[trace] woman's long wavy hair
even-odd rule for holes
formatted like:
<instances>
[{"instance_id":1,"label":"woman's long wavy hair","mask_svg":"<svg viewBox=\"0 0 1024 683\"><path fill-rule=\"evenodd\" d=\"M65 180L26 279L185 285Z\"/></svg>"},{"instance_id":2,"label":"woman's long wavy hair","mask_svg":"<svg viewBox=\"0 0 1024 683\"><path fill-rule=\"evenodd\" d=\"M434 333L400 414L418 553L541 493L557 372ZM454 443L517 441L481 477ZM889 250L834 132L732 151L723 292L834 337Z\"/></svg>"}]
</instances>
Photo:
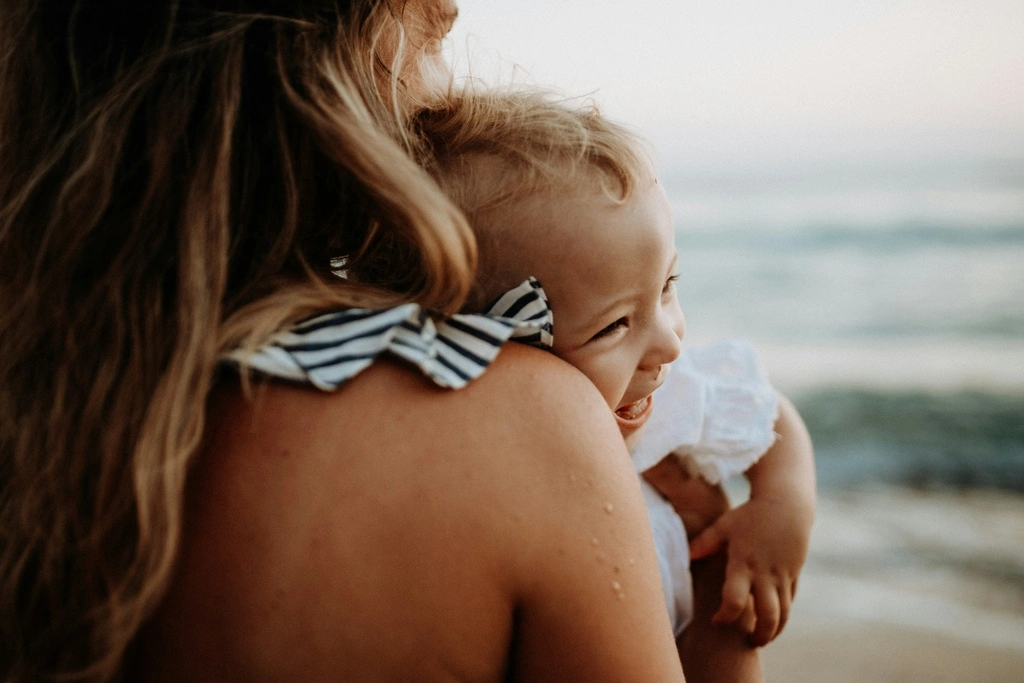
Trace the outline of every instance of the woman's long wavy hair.
<instances>
[{"instance_id":1,"label":"woman's long wavy hair","mask_svg":"<svg viewBox=\"0 0 1024 683\"><path fill-rule=\"evenodd\" d=\"M411 158L401 116L404 0L5 0L0 6L0 387L0 676L4 680L117 680L134 636L163 596L171 575L182 531L184 479L204 429L204 409L224 348L253 344L268 332L324 306L380 306L411 300L442 313L458 310L471 284L476 246L463 218ZM332 274L332 259L344 259L347 279Z\"/></svg>"}]
</instances>

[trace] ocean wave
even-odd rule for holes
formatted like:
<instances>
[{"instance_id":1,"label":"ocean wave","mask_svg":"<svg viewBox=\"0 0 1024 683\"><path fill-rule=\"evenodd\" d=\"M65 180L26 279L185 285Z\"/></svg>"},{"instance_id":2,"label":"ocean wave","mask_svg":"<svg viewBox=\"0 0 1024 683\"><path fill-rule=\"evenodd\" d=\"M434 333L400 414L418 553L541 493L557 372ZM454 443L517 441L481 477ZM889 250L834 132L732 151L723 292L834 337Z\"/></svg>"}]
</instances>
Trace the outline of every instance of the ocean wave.
<instances>
[{"instance_id":1,"label":"ocean wave","mask_svg":"<svg viewBox=\"0 0 1024 683\"><path fill-rule=\"evenodd\" d=\"M789 252L852 248L857 250L888 253L917 251L931 247L991 247L995 248L1024 246L1024 223L983 227L955 224L909 222L890 225L883 229L872 229L841 224L817 224L787 229L764 230L743 227L703 230L680 227L678 241L683 248L721 248L771 250Z\"/></svg>"},{"instance_id":2,"label":"ocean wave","mask_svg":"<svg viewBox=\"0 0 1024 683\"><path fill-rule=\"evenodd\" d=\"M895 484L928 489L991 488L1024 492L1024 394L988 393L972 391L940 393L832 388L807 393L794 398L814 439L820 486L825 489L880 483Z\"/></svg>"}]
</instances>

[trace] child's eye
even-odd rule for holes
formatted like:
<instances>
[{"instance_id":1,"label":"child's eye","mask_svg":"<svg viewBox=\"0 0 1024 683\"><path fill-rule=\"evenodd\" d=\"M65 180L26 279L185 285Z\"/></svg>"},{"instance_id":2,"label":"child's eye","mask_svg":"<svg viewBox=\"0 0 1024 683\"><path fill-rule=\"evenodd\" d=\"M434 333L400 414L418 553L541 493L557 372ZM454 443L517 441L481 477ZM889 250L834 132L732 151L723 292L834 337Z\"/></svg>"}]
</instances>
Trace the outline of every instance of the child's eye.
<instances>
[{"instance_id":1,"label":"child's eye","mask_svg":"<svg viewBox=\"0 0 1024 683\"><path fill-rule=\"evenodd\" d=\"M627 327L628 323L627 319L623 317L610 324L595 334L591 339L591 341L597 340L606 337L615 332L619 329Z\"/></svg>"},{"instance_id":2,"label":"child's eye","mask_svg":"<svg viewBox=\"0 0 1024 683\"><path fill-rule=\"evenodd\" d=\"M676 283L679 279L679 274L674 274L667 279L663 288L662 293L667 294L674 291L676 287Z\"/></svg>"}]
</instances>

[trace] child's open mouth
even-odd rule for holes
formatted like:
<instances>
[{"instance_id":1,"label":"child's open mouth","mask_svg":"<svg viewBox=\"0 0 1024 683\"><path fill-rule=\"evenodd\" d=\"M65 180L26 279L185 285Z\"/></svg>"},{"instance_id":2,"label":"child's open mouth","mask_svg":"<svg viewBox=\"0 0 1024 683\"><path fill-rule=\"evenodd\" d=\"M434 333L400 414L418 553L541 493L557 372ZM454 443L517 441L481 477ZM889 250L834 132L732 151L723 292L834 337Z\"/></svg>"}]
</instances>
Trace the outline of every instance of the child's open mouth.
<instances>
[{"instance_id":1,"label":"child's open mouth","mask_svg":"<svg viewBox=\"0 0 1024 683\"><path fill-rule=\"evenodd\" d=\"M650 415L653 404L653 395L649 395L636 401L617 408L614 412L617 421L624 436L629 432L639 429L647 420Z\"/></svg>"},{"instance_id":2,"label":"child's open mouth","mask_svg":"<svg viewBox=\"0 0 1024 683\"><path fill-rule=\"evenodd\" d=\"M633 420L643 413L651 402L652 398L650 395L635 402L626 405L619 408L614 412L625 420Z\"/></svg>"}]
</instances>

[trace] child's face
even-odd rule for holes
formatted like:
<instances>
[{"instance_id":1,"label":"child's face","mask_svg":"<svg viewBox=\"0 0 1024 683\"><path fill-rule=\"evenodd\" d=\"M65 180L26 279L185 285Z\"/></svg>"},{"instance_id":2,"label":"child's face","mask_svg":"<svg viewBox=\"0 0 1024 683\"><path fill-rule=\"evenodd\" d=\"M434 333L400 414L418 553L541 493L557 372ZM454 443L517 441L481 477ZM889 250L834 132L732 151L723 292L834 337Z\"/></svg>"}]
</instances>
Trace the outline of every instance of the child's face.
<instances>
[{"instance_id":1,"label":"child's face","mask_svg":"<svg viewBox=\"0 0 1024 683\"><path fill-rule=\"evenodd\" d=\"M678 357L685 326L674 285L677 256L674 244L674 225L669 204L661 185L653 182L636 190L627 203L619 206L602 194L545 200L538 235L534 273L548 293L554 315L554 352L582 371L597 387L613 410L624 438L638 430L651 414L651 393L663 382L668 364Z\"/></svg>"}]
</instances>

